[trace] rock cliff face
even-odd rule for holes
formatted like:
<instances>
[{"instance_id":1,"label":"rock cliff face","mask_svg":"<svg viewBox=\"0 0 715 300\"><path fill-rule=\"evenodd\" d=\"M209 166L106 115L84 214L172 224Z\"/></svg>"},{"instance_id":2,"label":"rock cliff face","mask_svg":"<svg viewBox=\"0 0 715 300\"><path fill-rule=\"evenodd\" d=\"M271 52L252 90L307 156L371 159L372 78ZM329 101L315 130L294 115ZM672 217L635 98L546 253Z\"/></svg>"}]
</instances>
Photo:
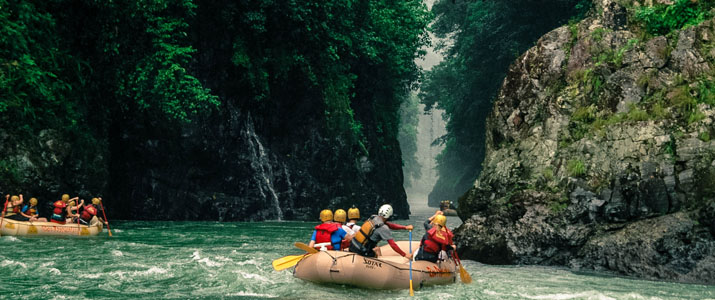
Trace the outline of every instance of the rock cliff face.
<instances>
[{"instance_id":1,"label":"rock cliff face","mask_svg":"<svg viewBox=\"0 0 715 300\"><path fill-rule=\"evenodd\" d=\"M512 64L487 122L486 156L481 174L472 189L459 199L459 214L465 223L456 230L456 240L463 257L487 263L563 265L577 269L611 271L648 278L715 284L715 140L715 104L711 95L715 57L715 19L663 36L649 37L628 17L634 6L647 4L630 1L597 0L591 16L577 24L556 29L542 37L537 44Z\"/></svg>"},{"instance_id":2,"label":"rock cliff face","mask_svg":"<svg viewBox=\"0 0 715 300\"><path fill-rule=\"evenodd\" d=\"M366 215L385 203L392 203L398 216L407 217L409 209L402 183L400 152L396 140L384 147L376 143L376 135L368 135L370 155L355 155L356 151L341 143L340 139L326 137L322 119L317 115L300 114L298 125L283 119L278 130L266 116L252 114L250 110L228 105L215 115L195 122L178 133L160 132L150 124L122 129L123 134L109 146L113 151L110 193L115 199L125 197L138 200L136 204L114 208L115 212L128 219L218 220L222 221L279 219L286 220L316 220L320 209L348 208L355 204Z\"/></svg>"}]
</instances>

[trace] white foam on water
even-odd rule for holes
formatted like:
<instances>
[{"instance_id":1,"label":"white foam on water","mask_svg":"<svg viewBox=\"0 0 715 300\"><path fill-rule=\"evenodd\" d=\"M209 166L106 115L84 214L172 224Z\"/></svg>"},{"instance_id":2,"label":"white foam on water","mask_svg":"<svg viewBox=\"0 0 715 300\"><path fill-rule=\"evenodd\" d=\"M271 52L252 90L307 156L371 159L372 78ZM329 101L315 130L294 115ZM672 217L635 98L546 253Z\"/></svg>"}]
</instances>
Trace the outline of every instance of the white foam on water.
<instances>
[{"instance_id":1,"label":"white foam on water","mask_svg":"<svg viewBox=\"0 0 715 300\"><path fill-rule=\"evenodd\" d=\"M251 265L260 266L259 262L258 262L254 259L249 259L249 260L237 262L234 264L242 266L245 265Z\"/></svg>"},{"instance_id":2,"label":"white foam on water","mask_svg":"<svg viewBox=\"0 0 715 300\"><path fill-rule=\"evenodd\" d=\"M519 294L520 297L530 299L538 299L536 300L545 299L556 300L579 299L587 299L610 300L617 300L614 298L612 298L597 292L593 291L589 291L587 292L583 292L574 294L566 293L562 293L541 295L537 295L533 296L524 294Z\"/></svg>"},{"instance_id":3,"label":"white foam on water","mask_svg":"<svg viewBox=\"0 0 715 300\"><path fill-rule=\"evenodd\" d=\"M121 233L124 231L120 229L112 229L112 231L117 233Z\"/></svg>"},{"instance_id":4,"label":"white foam on water","mask_svg":"<svg viewBox=\"0 0 715 300\"><path fill-rule=\"evenodd\" d=\"M168 270L158 267L152 267L148 269L143 271L114 271L109 273L110 277L116 277L120 279L124 279L128 277L133 278L139 276L146 276L156 274L164 274L168 273ZM95 275L90 275L93 276Z\"/></svg>"},{"instance_id":5,"label":"white foam on water","mask_svg":"<svg viewBox=\"0 0 715 300\"><path fill-rule=\"evenodd\" d=\"M267 278L258 274L252 273L248 273L241 271L235 271L232 273L239 274L245 279L252 279L264 282L273 283L272 281L271 281Z\"/></svg>"},{"instance_id":6,"label":"white foam on water","mask_svg":"<svg viewBox=\"0 0 715 300\"><path fill-rule=\"evenodd\" d=\"M113 250L111 251L112 255L119 257L122 257L123 255L122 251L118 250Z\"/></svg>"},{"instance_id":7,"label":"white foam on water","mask_svg":"<svg viewBox=\"0 0 715 300\"><path fill-rule=\"evenodd\" d=\"M2 236L2 237L4 241L13 242L22 242L21 240L14 236Z\"/></svg>"},{"instance_id":8,"label":"white foam on water","mask_svg":"<svg viewBox=\"0 0 715 300\"><path fill-rule=\"evenodd\" d=\"M204 263L206 265L210 267L219 267L225 265L222 263L216 262L207 257L205 258L201 258L199 254L199 252L197 249L192 255L192 259L200 263Z\"/></svg>"},{"instance_id":9,"label":"white foam on water","mask_svg":"<svg viewBox=\"0 0 715 300\"><path fill-rule=\"evenodd\" d=\"M2 260L4 261L0 262L0 267L5 267L12 266L16 265L21 267L25 269L27 269L27 265L24 263L12 260Z\"/></svg>"},{"instance_id":10,"label":"white foam on water","mask_svg":"<svg viewBox=\"0 0 715 300\"><path fill-rule=\"evenodd\" d=\"M61 271L55 268L50 268L49 271L50 274L55 275L60 275L62 274Z\"/></svg>"},{"instance_id":11,"label":"white foam on water","mask_svg":"<svg viewBox=\"0 0 715 300\"><path fill-rule=\"evenodd\" d=\"M79 276L80 278L89 279L95 279L100 278L102 274L100 273L90 273L88 274L80 274Z\"/></svg>"},{"instance_id":12,"label":"white foam on water","mask_svg":"<svg viewBox=\"0 0 715 300\"><path fill-rule=\"evenodd\" d=\"M46 262L41 264L40 266L43 267L49 267L54 265L56 263L53 261L49 261L51 262Z\"/></svg>"},{"instance_id":13,"label":"white foam on water","mask_svg":"<svg viewBox=\"0 0 715 300\"><path fill-rule=\"evenodd\" d=\"M240 291L237 293L231 293L226 295L229 296L246 296L253 297L272 298L276 298L279 296L268 294L264 294L248 292Z\"/></svg>"}]
</instances>

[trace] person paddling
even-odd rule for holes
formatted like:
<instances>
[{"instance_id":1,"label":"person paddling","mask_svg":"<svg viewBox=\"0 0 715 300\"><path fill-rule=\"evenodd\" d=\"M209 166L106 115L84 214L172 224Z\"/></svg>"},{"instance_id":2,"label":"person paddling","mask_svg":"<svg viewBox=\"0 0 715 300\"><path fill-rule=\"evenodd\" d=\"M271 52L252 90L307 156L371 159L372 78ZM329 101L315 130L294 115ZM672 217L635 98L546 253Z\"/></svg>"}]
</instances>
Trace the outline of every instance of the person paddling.
<instances>
[{"instance_id":1,"label":"person paddling","mask_svg":"<svg viewBox=\"0 0 715 300\"><path fill-rule=\"evenodd\" d=\"M53 203L53 213L49 221L60 224L65 224L66 222L67 211L66 209L70 200L76 200L79 198L77 197L70 199L70 197L68 194L63 194L60 201L59 199Z\"/></svg>"},{"instance_id":2,"label":"person paddling","mask_svg":"<svg viewBox=\"0 0 715 300\"><path fill-rule=\"evenodd\" d=\"M14 195L11 197L11 201L7 207L7 211L5 215L5 218L18 221L37 221L37 218L34 217L27 214L22 211L22 205L24 201L22 193L18 196Z\"/></svg>"},{"instance_id":3,"label":"person paddling","mask_svg":"<svg viewBox=\"0 0 715 300\"><path fill-rule=\"evenodd\" d=\"M421 241L415 260L424 260L436 263L438 259L444 260L447 256L440 258L441 251L453 251L454 247L452 242L453 234L446 226L446 216L444 216L442 211L438 211L431 217L425 221L424 225L426 232Z\"/></svg>"},{"instance_id":4,"label":"person paddling","mask_svg":"<svg viewBox=\"0 0 715 300\"><path fill-rule=\"evenodd\" d=\"M317 226L316 226L310 241L309 246L314 248L316 244L331 243L325 248L328 250L341 250L341 241L344 239L349 239L353 237L342 229L340 224L333 222L333 214L331 210L326 209L320 212L320 219L323 223Z\"/></svg>"},{"instance_id":5,"label":"person paddling","mask_svg":"<svg viewBox=\"0 0 715 300\"><path fill-rule=\"evenodd\" d=\"M387 221L393 214L393 209L391 205L385 203L378 211L378 215L373 215L360 227L352 241L350 247L350 252L356 253L363 256L373 257L377 257L381 255L380 250L377 246L380 241L385 240L395 252L408 259L412 259L412 253L404 253L394 241L391 233L391 229L400 230L412 230L414 226L410 225L404 226L388 222Z\"/></svg>"},{"instance_id":6,"label":"person paddling","mask_svg":"<svg viewBox=\"0 0 715 300\"><path fill-rule=\"evenodd\" d=\"M38 221L47 222L47 218L40 218L38 212L37 206L38 202L37 198L33 197L29 200L29 203L22 208L21 212L25 214L28 218L34 219Z\"/></svg>"}]
</instances>

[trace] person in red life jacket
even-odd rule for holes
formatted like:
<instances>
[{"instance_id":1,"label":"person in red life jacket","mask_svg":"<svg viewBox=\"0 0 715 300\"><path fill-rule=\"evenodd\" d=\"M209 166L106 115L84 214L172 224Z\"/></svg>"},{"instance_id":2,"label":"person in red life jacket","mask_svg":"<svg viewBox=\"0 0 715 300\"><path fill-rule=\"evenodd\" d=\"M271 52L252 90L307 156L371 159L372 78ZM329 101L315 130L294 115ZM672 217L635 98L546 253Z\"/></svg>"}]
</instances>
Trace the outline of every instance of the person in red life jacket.
<instances>
[{"instance_id":1,"label":"person in red life jacket","mask_svg":"<svg viewBox=\"0 0 715 300\"><path fill-rule=\"evenodd\" d=\"M97 198L93 198L92 201L92 206L94 206L97 210L97 215L91 218L90 225L95 223L97 222L101 222L106 225L107 225L107 223L103 218L98 215L98 213L101 207L101 203L102 199L101 197Z\"/></svg>"},{"instance_id":2,"label":"person in red life jacket","mask_svg":"<svg viewBox=\"0 0 715 300\"><path fill-rule=\"evenodd\" d=\"M424 260L436 263L438 259L446 260L447 255L440 257L441 251L451 251L455 248L452 242L453 234L446 226L446 217L444 216L442 211L438 211L431 217L425 221L424 225L426 232L421 241L419 250L414 260Z\"/></svg>"},{"instance_id":3,"label":"person in red life jacket","mask_svg":"<svg viewBox=\"0 0 715 300\"><path fill-rule=\"evenodd\" d=\"M49 221L60 224L65 224L66 220L68 203L71 200L77 200L79 197L70 198L68 194L63 194L60 201L59 199L53 203L53 213Z\"/></svg>"},{"instance_id":4,"label":"person in red life jacket","mask_svg":"<svg viewBox=\"0 0 715 300\"><path fill-rule=\"evenodd\" d=\"M32 197L27 205L24 206L21 211L24 214L32 220L33 219L38 221L47 222L47 218L40 218L38 212L37 206L38 202L37 198L33 197Z\"/></svg>"},{"instance_id":5,"label":"person in red life jacket","mask_svg":"<svg viewBox=\"0 0 715 300\"><path fill-rule=\"evenodd\" d=\"M412 253L404 253L394 241L391 233L391 229L398 230L412 230L414 226L410 225L404 226L392 223L386 221L393 215L393 209L390 204L385 204L378 209L378 214L372 216L360 227L352 241L350 247L350 252L356 253L363 256L376 257L381 255L380 250L377 246L380 241L386 240L393 250L402 256L408 259L412 259Z\"/></svg>"},{"instance_id":6,"label":"person in red life jacket","mask_svg":"<svg viewBox=\"0 0 715 300\"><path fill-rule=\"evenodd\" d=\"M314 231L309 244L310 247L314 247L318 244L329 243L331 244L325 248L329 250L341 250L341 241L346 238L353 238L346 231L342 229L340 223L333 223L333 214L331 210L326 209L326 210L321 211L320 216L321 224L315 227L315 231Z\"/></svg>"},{"instance_id":7,"label":"person in red life jacket","mask_svg":"<svg viewBox=\"0 0 715 300\"><path fill-rule=\"evenodd\" d=\"M89 204L83 207L85 208L82 211L79 215L79 222L84 225L90 225L92 220L97 214L97 209L93 204Z\"/></svg>"}]
</instances>

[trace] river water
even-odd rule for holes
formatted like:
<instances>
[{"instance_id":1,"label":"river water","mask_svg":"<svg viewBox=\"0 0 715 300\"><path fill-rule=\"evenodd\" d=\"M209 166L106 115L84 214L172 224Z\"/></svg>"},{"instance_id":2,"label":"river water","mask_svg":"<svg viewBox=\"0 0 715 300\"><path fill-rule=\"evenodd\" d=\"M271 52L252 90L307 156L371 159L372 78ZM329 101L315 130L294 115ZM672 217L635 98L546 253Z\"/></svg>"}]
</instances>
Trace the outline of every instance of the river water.
<instances>
[{"instance_id":1,"label":"river water","mask_svg":"<svg viewBox=\"0 0 715 300\"><path fill-rule=\"evenodd\" d=\"M128 299L145 298L168 299L244 299L267 298L296 299L409 299L408 291L363 290L340 285L321 285L305 282L292 276L292 269L277 272L272 269L271 261L282 256L303 253L291 245L296 241L308 242L314 223L300 222L222 223L214 222L125 222L112 222L113 237L107 237L106 232L96 237L0 237L0 299ZM425 288L415 292L415 298L422 299L715 299L715 286L648 281L599 275L575 273L565 269L541 267L490 266L464 260L464 266L474 280L470 285L458 283L452 285ZM420 228L426 212L398 224L415 224L414 238L419 238L425 230ZM407 232L395 232L396 239L408 239ZM448 225L459 225L458 218L450 216Z\"/></svg>"}]
</instances>

